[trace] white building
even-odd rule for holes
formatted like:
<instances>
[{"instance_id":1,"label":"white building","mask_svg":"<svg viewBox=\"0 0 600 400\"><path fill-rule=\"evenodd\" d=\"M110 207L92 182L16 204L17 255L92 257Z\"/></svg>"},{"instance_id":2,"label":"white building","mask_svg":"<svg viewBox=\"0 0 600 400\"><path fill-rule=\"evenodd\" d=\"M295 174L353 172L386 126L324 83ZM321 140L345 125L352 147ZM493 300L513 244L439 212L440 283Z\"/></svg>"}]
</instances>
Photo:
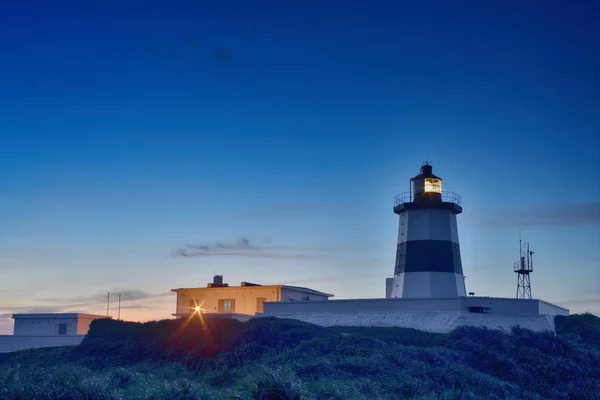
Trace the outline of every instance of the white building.
<instances>
[{"instance_id":1,"label":"white building","mask_svg":"<svg viewBox=\"0 0 600 400\"><path fill-rule=\"evenodd\" d=\"M307 288L285 285L262 285L245 282L241 282L240 286L230 286L223 282L222 276L218 275L213 278L213 282L204 287L196 288L180 288L170 290L177 294L176 311L172 316L181 317L187 317L197 312L211 316L231 317L241 320L246 320L263 311L265 302L323 301L327 300L334 295Z\"/></svg>"},{"instance_id":2,"label":"white building","mask_svg":"<svg viewBox=\"0 0 600 400\"><path fill-rule=\"evenodd\" d=\"M83 339L87 333L91 322L96 319L110 318L106 316L80 313L39 313L37 314L14 314L12 317L14 321L13 335L0 335L0 352L9 352L33 348L50 347L73 345L78 345Z\"/></svg>"}]
</instances>

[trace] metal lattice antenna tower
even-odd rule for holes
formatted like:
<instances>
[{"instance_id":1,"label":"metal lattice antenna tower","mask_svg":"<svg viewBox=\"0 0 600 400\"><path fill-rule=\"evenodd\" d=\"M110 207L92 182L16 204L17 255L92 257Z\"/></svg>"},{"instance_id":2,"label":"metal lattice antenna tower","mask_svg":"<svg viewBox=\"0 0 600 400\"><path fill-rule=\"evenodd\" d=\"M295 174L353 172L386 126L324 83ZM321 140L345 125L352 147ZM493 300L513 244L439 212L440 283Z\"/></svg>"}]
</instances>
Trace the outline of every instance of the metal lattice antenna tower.
<instances>
[{"instance_id":1,"label":"metal lattice antenna tower","mask_svg":"<svg viewBox=\"0 0 600 400\"><path fill-rule=\"evenodd\" d=\"M530 252L529 243L523 244L520 237L519 241L520 245L519 260L514 265L514 272L517 273L517 289L516 298L525 299L531 299L532 297L530 275L533 271L533 263L532 259L533 251Z\"/></svg>"}]
</instances>

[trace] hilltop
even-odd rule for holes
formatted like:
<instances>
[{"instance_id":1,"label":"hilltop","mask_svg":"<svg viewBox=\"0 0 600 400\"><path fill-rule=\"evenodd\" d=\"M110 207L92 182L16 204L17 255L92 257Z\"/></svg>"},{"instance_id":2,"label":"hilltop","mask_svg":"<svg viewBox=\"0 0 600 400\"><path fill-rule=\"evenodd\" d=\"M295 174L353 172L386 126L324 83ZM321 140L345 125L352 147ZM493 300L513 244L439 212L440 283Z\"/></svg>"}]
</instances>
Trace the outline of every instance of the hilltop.
<instances>
[{"instance_id":1,"label":"hilltop","mask_svg":"<svg viewBox=\"0 0 600 400\"><path fill-rule=\"evenodd\" d=\"M297 321L268 318L253 319L246 323L224 320L190 321L172 320L138 323L109 320L95 320L81 346L30 350L0 355L0 399L34 398L39 399L222 399L501 399L600 399L600 318L590 314L556 317L556 333L538 333L516 328L510 333L478 328L459 328L449 334L435 334L399 328L325 328Z\"/></svg>"}]
</instances>

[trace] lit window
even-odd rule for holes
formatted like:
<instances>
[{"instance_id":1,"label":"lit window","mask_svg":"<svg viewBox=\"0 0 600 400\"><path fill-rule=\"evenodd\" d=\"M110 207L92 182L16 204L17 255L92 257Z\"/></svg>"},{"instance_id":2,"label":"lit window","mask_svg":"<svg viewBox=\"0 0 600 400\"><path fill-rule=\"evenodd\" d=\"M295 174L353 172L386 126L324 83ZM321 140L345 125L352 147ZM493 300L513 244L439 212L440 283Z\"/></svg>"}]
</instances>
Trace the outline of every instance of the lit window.
<instances>
[{"instance_id":1,"label":"lit window","mask_svg":"<svg viewBox=\"0 0 600 400\"><path fill-rule=\"evenodd\" d=\"M234 312L235 310L235 300L233 299L222 299L220 300L219 301L219 312Z\"/></svg>"},{"instance_id":2,"label":"lit window","mask_svg":"<svg viewBox=\"0 0 600 400\"><path fill-rule=\"evenodd\" d=\"M437 193L441 193L442 191L442 183L440 179L429 178L425 178L425 182L424 191L426 192Z\"/></svg>"}]
</instances>

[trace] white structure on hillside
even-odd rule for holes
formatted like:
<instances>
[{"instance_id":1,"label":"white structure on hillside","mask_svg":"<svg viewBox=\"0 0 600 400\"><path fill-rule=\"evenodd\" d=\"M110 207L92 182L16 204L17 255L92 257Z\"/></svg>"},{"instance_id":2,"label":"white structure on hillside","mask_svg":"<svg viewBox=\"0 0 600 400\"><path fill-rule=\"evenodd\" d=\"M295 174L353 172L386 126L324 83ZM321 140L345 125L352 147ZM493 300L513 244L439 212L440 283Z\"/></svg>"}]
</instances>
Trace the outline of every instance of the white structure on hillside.
<instances>
[{"instance_id":1,"label":"white structure on hillside","mask_svg":"<svg viewBox=\"0 0 600 400\"><path fill-rule=\"evenodd\" d=\"M47 337L54 336L75 336L87 334L91 322L96 319L109 318L104 316L80 313L41 313L37 314L15 314L11 317L15 320L13 332L14 336L43 336Z\"/></svg>"},{"instance_id":2,"label":"white structure on hillside","mask_svg":"<svg viewBox=\"0 0 600 400\"><path fill-rule=\"evenodd\" d=\"M240 286L230 286L223 282L222 275L213 276L213 282L204 287L196 288L180 288L170 290L177 294L176 311L172 316L181 317L187 317L196 312L212 316L232 317L241 320L247 320L257 313L263 313L264 302L323 301L327 300L334 295L307 288L285 285L263 285L246 282L241 282Z\"/></svg>"},{"instance_id":3,"label":"white structure on hillside","mask_svg":"<svg viewBox=\"0 0 600 400\"><path fill-rule=\"evenodd\" d=\"M34 348L63 346L72 345L78 345L83 339L87 333L90 325L93 320L106 318L110 317L98 315L79 313L39 313L35 314L13 314L14 323L13 335L0 335L0 352L8 352Z\"/></svg>"},{"instance_id":4,"label":"white structure on hillside","mask_svg":"<svg viewBox=\"0 0 600 400\"><path fill-rule=\"evenodd\" d=\"M421 167L420 174L411 179L411 192L404 193L395 197L394 212L399 215L399 227L394 277L386 279L386 298L442 298L466 296L462 266L456 216L462 212L461 199L455 192L442 192L442 179L433 174L431 165L424 163Z\"/></svg>"}]
</instances>

